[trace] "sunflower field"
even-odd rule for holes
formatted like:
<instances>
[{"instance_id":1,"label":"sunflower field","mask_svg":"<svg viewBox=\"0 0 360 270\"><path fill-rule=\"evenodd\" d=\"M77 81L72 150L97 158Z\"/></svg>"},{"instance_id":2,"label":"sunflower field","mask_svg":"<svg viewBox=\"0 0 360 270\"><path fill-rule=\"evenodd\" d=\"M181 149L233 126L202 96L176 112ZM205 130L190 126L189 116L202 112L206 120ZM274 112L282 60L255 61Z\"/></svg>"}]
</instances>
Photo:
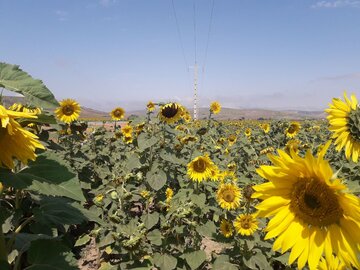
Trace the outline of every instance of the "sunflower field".
<instances>
[{"instance_id":1,"label":"sunflower field","mask_svg":"<svg viewBox=\"0 0 360 270\"><path fill-rule=\"evenodd\" d=\"M213 116L221 113L221 103L210 103L208 119L195 122L186 108L177 102L161 103L150 101L146 106L147 116L128 118L123 107L114 108L110 113L112 121L110 126L93 127L78 119L82 105L70 98L58 102L48 88L15 65L0 63L0 87L25 96L26 103L6 106L0 101L0 270L93 269L107 270L118 269L148 270L197 269L231 270L242 269L360 269L360 108L355 95L331 99L326 110L327 119L298 121L216 121ZM95 256L86 257L89 252Z\"/></svg>"}]
</instances>

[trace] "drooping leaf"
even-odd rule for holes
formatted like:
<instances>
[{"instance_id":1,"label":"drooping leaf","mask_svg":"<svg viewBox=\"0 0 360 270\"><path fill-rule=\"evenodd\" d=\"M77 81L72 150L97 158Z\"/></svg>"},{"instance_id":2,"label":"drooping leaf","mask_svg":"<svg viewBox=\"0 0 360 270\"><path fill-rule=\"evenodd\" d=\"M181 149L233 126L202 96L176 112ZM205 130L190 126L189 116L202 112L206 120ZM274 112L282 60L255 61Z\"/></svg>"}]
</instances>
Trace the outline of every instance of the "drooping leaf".
<instances>
[{"instance_id":1,"label":"drooping leaf","mask_svg":"<svg viewBox=\"0 0 360 270\"><path fill-rule=\"evenodd\" d=\"M77 269L77 262L74 256L71 252L69 248L65 246L62 242L55 240L45 240L41 239L32 242L28 252L28 261L30 265L23 270L73 270Z\"/></svg>"},{"instance_id":2,"label":"drooping leaf","mask_svg":"<svg viewBox=\"0 0 360 270\"><path fill-rule=\"evenodd\" d=\"M70 172L68 168L57 161L49 158L45 154L38 156L35 162L30 162L28 167L16 173L10 171L2 168L0 168L0 177L6 185L14 188L27 190L46 195L57 196L62 196L74 199L80 201L84 201L85 199L79 184L79 180L77 179L76 175Z\"/></svg>"},{"instance_id":3,"label":"drooping leaf","mask_svg":"<svg viewBox=\"0 0 360 270\"><path fill-rule=\"evenodd\" d=\"M88 220L82 213L81 211L71 205L71 201L67 198L55 197L50 197L44 198L40 201L40 207L33 210L35 219L38 222L46 224L65 225L80 224L84 221Z\"/></svg>"},{"instance_id":4,"label":"drooping leaf","mask_svg":"<svg viewBox=\"0 0 360 270\"><path fill-rule=\"evenodd\" d=\"M34 79L27 73L21 70L18 66L0 62L0 86L6 89L20 94L26 97L27 101L31 104L36 106L50 109L59 106L59 104L50 90L45 86L41 80Z\"/></svg>"}]
</instances>

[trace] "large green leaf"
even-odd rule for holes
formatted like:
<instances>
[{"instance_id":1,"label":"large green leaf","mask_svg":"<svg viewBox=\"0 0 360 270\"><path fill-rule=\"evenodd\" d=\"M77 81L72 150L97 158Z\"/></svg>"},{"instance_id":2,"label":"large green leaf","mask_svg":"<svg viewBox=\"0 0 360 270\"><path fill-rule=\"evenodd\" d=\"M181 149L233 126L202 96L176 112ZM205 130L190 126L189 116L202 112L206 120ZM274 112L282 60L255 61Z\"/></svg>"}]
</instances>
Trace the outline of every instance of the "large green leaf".
<instances>
[{"instance_id":1,"label":"large green leaf","mask_svg":"<svg viewBox=\"0 0 360 270\"><path fill-rule=\"evenodd\" d=\"M198 269L202 263L206 260L206 255L205 251L201 250L197 250L199 251L195 251L188 253L186 253L183 255L186 260L186 261L192 270Z\"/></svg>"},{"instance_id":2,"label":"large green leaf","mask_svg":"<svg viewBox=\"0 0 360 270\"><path fill-rule=\"evenodd\" d=\"M160 268L160 270L171 270L175 268L177 264L177 259L171 255L165 254L156 253L154 256L154 264Z\"/></svg>"},{"instance_id":3,"label":"large green leaf","mask_svg":"<svg viewBox=\"0 0 360 270\"><path fill-rule=\"evenodd\" d=\"M54 108L60 105L59 104L50 90L45 86L41 80L34 79L28 74L20 69L19 66L0 62L0 86L8 90L24 95L29 103L33 104L33 105L45 108Z\"/></svg>"},{"instance_id":4,"label":"large green leaf","mask_svg":"<svg viewBox=\"0 0 360 270\"><path fill-rule=\"evenodd\" d=\"M150 137L144 133L143 133L139 135L137 139L138 145L138 149L142 152L148 148L152 146L158 142L159 141L158 137L153 136L151 137Z\"/></svg>"},{"instance_id":5,"label":"large green leaf","mask_svg":"<svg viewBox=\"0 0 360 270\"><path fill-rule=\"evenodd\" d=\"M71 205L71 201L67 198L55 197L50 197L40 200L40 207L33 210L36 221L45 224L65 225L80 224L84 221L89 220L83 214L80 210Z\"/></svg>"},{"instance_id":6,"label":"large green leaf","mask_svg":"<svg viewBox=\"0 0 360 270\"><path fill-rule=\"evenodd\" d=\"M6 186L10 186L19 189L27 190L46 195L58 196L62 196L74 199L74 200L83 201L85 200L84 196L80 187L79 181L75 174L69 171L67 167L61 164L56 160L51 159L46 156L50 154L45 154L38 157L35 162L31 162L28 167L16 173L0 168L0 177ZM52 154L50 158L54 158Z\"/></svg>"},{"instance_id":7,"label":"large green leaf","mask_svg":"<svg viewBox=\"0 0 360 270\"><path fill-rule=\"evenodd\" d=\"M151 187L152 188L157 191L159 190L166 184L167 180L167 176L165 172L161 170L156 172L151 171L146 174L147 181Z\"/></svg>"},{"instance_id":8,"label":"large green leaf","mask_svg":"<svg viewBox=\"0 0 360 270\"><path fill-rule=\"evenodd\" d=\"M30 265L23 270L73 270L78 269L76 260L68 247L65 246L62 242L54 240L45 240L37 240L32 242L28 253L28 261Z\"/></svg>"},{"instance_id":9,"label":"large green leaf","mask_svg":"<svg viewBox=\"0 0 360 270\"><path fill-rule=\"evenodd\" d=\"M159 219L159 213L157 212L153 212L155 213L146 214L142 216L142 220L145 224L146 228L149 230L158 223Z\"/></svg>"}]
</instances>

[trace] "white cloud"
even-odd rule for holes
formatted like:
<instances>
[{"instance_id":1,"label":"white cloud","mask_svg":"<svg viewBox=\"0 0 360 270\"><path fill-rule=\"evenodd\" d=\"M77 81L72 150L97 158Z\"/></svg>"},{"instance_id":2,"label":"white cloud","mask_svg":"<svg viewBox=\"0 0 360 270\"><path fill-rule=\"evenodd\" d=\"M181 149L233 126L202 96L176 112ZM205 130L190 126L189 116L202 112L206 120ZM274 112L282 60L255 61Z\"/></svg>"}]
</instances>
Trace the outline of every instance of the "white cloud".
<instances>
[{"instance_id":1,"label":"white cloud","mask_svg":"<svg viewBox=\"0 0 360 270\"><path fill-rule=\"evenodd\" d=\"M338 8L347 7L360 8L360 1L358 0L338 0L334 1L319 1L310 7L315 8Z\"/></svg>"},{"instance_id":2,"label":"white cloud","mask_svg":"<svg viewBox=\"0 0 360 270\"><path fill-rule=\"evenodd\" d=\"M56 10L55 13L58 19L58 20L63 21L67 21L68 19L68 12L67 12L63 10Z\"/></svg>"}]
</instances>

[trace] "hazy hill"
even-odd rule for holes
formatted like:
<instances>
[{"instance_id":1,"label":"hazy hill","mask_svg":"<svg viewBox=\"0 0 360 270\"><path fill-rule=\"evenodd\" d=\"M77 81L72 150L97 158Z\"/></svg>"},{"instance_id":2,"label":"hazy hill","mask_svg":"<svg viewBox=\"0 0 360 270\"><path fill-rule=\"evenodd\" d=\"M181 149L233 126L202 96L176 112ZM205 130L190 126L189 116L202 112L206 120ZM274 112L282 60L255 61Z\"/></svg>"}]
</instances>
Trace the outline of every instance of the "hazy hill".
<instances>
[{"instance_id":1,"label":"hazy hill","mask_svg":"<svg viewBox=\"0 0 360 270\"><path fill-rule=\"evenodd\" d=\"M281 110L283 111L264 109L242 109L226 108L222 108L221 112L214 117L219 120L235 120L244 118L247 119L291 119L295 120L308 119L320 119L325 118L325 113L322 111L312 111L290 110ZM85 107L82 107L80 117L86 119L109 120L110 118L109 113ZM14 103L24 103L24 97L14 97L4 96L3 101L6 107ZM209 112L209 108L199 108L199 119L203 119L208 117ZM146 110L138 110L134 111L125 112L127 116L133 115L142 116L146 116ZM192 108L188 110L192 113Z\"/></svg>"},{"instance_id":2,"label":"hazy hill","mask_svg":"<svg viewBox=\"0 0 360 270\"><path fill-rule=\"evenodd\" d=\"M259 118L268 119L291 119L295 120L308 119L321 119L326 117L323 111L311 111L289 110L285 110L281 111L264 109L242 109L226 108L222 108L221 112L217 115L215 115L215 119L222 120L226 120L249 119L261 119ZM199 108L199 119L203 119L208 117L209 113L209 108ZM127 115L136 115L140 116L146 114L146 110L130 111ZM189 109L190 113L193 111Z\"/></svg>"}]
</instances>

